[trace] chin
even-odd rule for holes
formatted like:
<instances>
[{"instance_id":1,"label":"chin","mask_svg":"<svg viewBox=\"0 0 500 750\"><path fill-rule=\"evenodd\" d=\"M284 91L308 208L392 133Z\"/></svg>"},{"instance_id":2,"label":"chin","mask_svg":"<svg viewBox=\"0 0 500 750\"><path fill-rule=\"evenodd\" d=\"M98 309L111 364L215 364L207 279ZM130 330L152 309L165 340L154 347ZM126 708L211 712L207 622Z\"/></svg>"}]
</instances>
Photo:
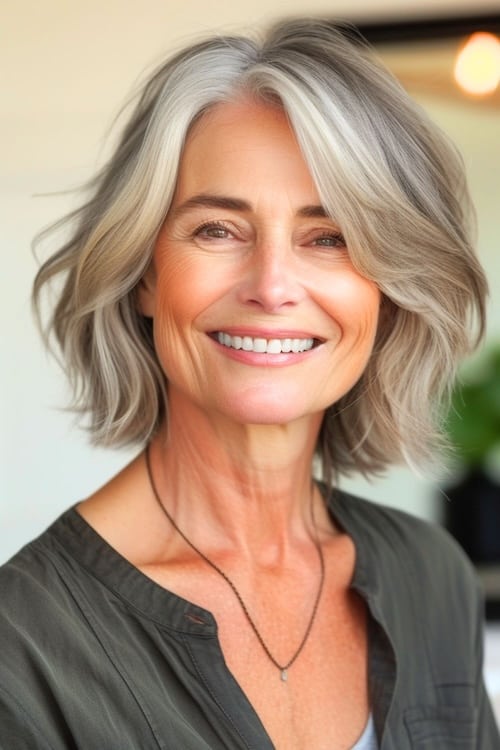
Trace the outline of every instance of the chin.
<instances>
[{"instance_id":1,"label":"chin","mask_svg":"<svg viewBox=\"0 0 500 750\"><path fill-rule=\"evenodd\" d=\"M270 398L240 398L234 401L227 401L221 405L221 409L227 417L240 424L269 425L283 425L316 413L321 410L308 405L297 403L297 399L281 395Z\"/></svg>"}]
</instances>

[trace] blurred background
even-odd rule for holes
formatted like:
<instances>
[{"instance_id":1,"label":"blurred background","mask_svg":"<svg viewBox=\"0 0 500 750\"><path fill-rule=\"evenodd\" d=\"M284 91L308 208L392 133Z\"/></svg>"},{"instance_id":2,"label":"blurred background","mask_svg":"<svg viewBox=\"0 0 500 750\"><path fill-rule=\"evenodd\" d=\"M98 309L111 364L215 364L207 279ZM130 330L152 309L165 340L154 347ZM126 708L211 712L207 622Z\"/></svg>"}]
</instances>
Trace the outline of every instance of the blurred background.
<instances>
[{"instance_id":1,"label":"blurred background","mask_svg":"<svg viewBox=\"0 0 500 750\"><path fill-rule=\"evenodd\" d=\"M417 4L397 0L254 0L248 4L226 0L105 0L43 0L18 0L0 10L0 56L4 79L0 105L1 225L4 268L1 278L2 359L0 389L0 563L48 525L60 512L92 491L125 464L134 454L91 449L71 414L63 410L69 398L65 381L56 363L44 351L31 318L29 296L37 264L29 246L35 233L75 206L77 198L68 191L85 181L106 156L110 141L104 138L120 106L138 81L171 50L215 30L227 33L263 26L284 15L314 15L355 22L414 97L422 104L462 150L478 215L479 253L491 283L488 339L482 351L463 370L463 385L455 391L455 411L449 418L450 435L458 445L457 459L449 475L436 482L399 467L372 484L355 477L342 484L351 491L448 525L476 563L488 596L487 678L500 716L500 627L498 622L500 590L500 264L497 260L500 229L500 51L500 9L497 0L422 0ZM495 31L498 41L473 36L476 31Z\"/></svg>"}]
</instances>

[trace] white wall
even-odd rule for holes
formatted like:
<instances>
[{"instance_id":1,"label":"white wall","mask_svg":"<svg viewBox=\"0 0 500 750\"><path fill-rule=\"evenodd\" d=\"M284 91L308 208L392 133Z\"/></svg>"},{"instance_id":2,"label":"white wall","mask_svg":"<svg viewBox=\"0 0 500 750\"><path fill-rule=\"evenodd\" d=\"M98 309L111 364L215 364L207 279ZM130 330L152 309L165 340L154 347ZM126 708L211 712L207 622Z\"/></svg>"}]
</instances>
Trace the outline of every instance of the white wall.
<instances>
[{"instance_id":1,"label":"white wall","mask_svg":"<svg viewBox=\"0 0 500 750\"><path fill-rule=\"evenodd\" d=\"M67 210L72 197L40 195L73 187L89 175L102 154L102 137L119 105L143 69L156 63L165 51L195 35L215 29L234 31L282 15L313 13L353 19L396 11L400 14L413 12L414 3L368 0L256 0L246 4L227 0L185 0L177 2L153 0L17 1L2 9L0 50L3 78L0 150L1 247L4 271L0 280L2 355L0 387L1 452L0 459L0 563L43 528L64 509L99 485L128 459L128 454L90 449L83 434L74 428L72 416L60 409L66 404L66 385L55 363L46 357L31 320L29 301L31 282L37 266L29 245L34 233ZM373 488L360 487L365 494L407 507L414 512L435 515L435 504L427 482L415 480L399 469ZM492 170L491 195L497 194L494 176L499 175L498 152L472 159L471 170ZM419 12L447 7L452 12L475 5L465 0L420 0ZM496 236L498 221L491 196L493 229L486 235ZM491 271L500 286L499 272L493 264ZM472 146L476 145L476 134L471 133Z\"/></svg>"}]
</instances>

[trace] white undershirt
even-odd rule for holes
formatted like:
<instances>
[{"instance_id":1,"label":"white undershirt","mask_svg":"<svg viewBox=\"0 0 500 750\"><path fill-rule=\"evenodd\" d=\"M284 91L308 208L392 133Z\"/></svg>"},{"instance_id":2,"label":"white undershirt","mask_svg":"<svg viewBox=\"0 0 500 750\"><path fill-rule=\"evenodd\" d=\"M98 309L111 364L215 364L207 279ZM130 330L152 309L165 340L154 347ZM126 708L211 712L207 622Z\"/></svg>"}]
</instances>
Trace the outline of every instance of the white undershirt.
<instances>
[{"instance_id":1,"label":"white undershirt","mask_svg":"<svg viewBox=\"0 0 500 750\"><path fill-rule=\"evenodd\" d=\"M378 750L378 746L373 719L373 717L370 713L367 724L361 736L351 750Z\"/></svg>"}]
</instances>

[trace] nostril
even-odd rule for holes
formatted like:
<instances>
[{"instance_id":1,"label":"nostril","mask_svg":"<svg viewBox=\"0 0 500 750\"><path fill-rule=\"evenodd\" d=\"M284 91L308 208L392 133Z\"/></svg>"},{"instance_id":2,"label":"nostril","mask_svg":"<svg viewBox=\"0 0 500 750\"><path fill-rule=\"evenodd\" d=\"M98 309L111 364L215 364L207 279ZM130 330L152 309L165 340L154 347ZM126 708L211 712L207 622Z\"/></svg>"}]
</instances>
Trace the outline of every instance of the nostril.
<instances>
[{"instance_id":1,"label":"nostril","mask_svg":"<svg viewBox=\"0 0 500 750\"><path fill-rule=\"evenodd\" d=\"M255 260L242 280L239 287L240 299L249 305L257 306L266 311L273 312L285 306L292 306L300 302L304 296L305 292L300 275L294 266L291 258L280 253L275 252L271 249L266 250L262 249L259 255Z\"/></svg>"}]
</instances>

